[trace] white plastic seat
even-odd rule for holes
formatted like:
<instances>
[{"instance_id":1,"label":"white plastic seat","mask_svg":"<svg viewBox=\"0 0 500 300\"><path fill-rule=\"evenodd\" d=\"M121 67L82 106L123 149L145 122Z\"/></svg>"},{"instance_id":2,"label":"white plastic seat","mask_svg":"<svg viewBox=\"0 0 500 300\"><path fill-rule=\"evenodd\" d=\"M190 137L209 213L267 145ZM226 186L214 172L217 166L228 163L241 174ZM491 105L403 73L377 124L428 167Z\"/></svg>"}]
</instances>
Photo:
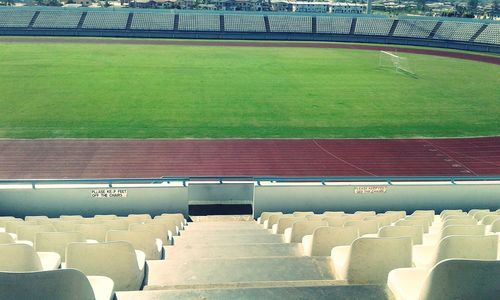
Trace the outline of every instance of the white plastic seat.
<instances>
[{"instance_id":1,"label":"white plastic seat","mask_svg":"<svg viewBox=\"0 0 500 300\"><path fill-rule=\"evenodd\" d=\"M264 228L273 230L272 229L273 226L278 223L279 219L286 217L293 217L293 215L291 214L274 214L270 216L269 217L267 221L264 221Z\"/></svg>"},{"instance_id":2,"label":"white plastic seat","mask_svg":"<svg viewBox=\"0 0 500 300\"><path fill-rule=\"evenodd\" d=\"M315 229L312 235L307 235L302 238L302 242L304 250L304 255L309 256L330 256L333 248L339 246L350 245L359 236L357 227L328 227L319 227Z\"/></svg>"},{"instance_id":3,"label":"white plastic seat","mask_svg":"<svg viewBox=\"0 0 500 300\"><path fill-rule=\"evenodd\" d=\"M490 231L490 232L495 233L500 233L500 220L496 220L491 224Z\"/></svg>"},{"instance_id":4,"label":"white plastic seat","mask_svg":"<svg viewBox=\"0 0 500 300\"><path fill-rule=\"evenodd\" d=\"M499 220L500 220L500 215L489 215L485 216L481 219L480 224L487 225L491 225L494 221Z\"/></svg>"},{"instance_id":5,"label":"white plastic seat","mask_svg":"<svg viewBox=\"0 0 500 300\"><path fill-rule=\"evenodd\" d=\"M76 226L79 225L77 222L73 221L54 220L53 222L52 220L52 225L55 227L56 231L61 232L71 232L75 231Z\"/></svg>"},{"instance_id":6,"label":"white plastic seat","mask_svg":"<svg viewBox=\"0 0 500 300\"><path fill-rule=\"evenodd\" d=\"M113 281L109 278L101 276L93 276L87 277L80 271L73 269L30 272L0 272L0 299L10 299L25 300L40 299L97 300L108 300L113 299L114 295L113 288Z\"/></svg>"},{"instance_id":7,"label":"white plastic seat","mask_svg":"<svg viewBox=\"0 0 500 300\"><path fill-rule=\"evenodd\" d=\"M127 218L130 222L143 222L152 219L150 215L148 214L129 214Z\"/></svg>"},{"instance_id":8,"label":"white plastic seat","mask_svg":"<svg viewBox=\"0 0 500 300\"><path fill-rule=\"evenodd\" d=\"M356 215L371 216L377 215L376 214L376 212L374 211L357 211L353 214Z\"/></svg>"},{"instance_id":9,"label":"white plastic seat","mask_svg":"<svg viewBox=\"0 0 500 300\"><path fill-rule=\"evenodd\" d=\"M14 239L9 233L5 232L0 232L0 244L10 244L15 243L15 241Z\"/></svg>"},{"instance_id":10,"label":"white plastic seat","mask_svg":"<svg viewBox=\"0 0 500 300\"><path fill-rule=\"evenodd\" d=\"M55 227L51 224L47 224L43 225L22 225L18 226L16 233L17 235L17 239L20 240L25 240L29 241L33 243L35 239L35 235L40 232L56 232Z\"/></svg>"},{"instance_id":11,"label":"white plastic seat","mask_svg":"<svg viewBox=\"0 0 500 300\"><path fill-rule=\"evenodd\" d=\"M105 225L107 226L108 230L128 230L129 225L129 221L125 219L116 219L112 220L102 220L100 224Z\"/></svg>"},{"instance_id":12,"label":"white plastic seat","mask_svg":"<svg viewBox=\"0 0 500 300\"><path fill-rule=\"evenodd\" d=\"M442 223L442 227L457 225L477 225L477 221L473 219L467 218L460 218L458 219L447 219Z\"/></svg>"},{"instance_id":13,"label":"white plastic seat","mask_svg":"<svg viewBox=\"0 0 500 300\"><path fill-rule=\"evenodd\" d=\"M412 267L412 243L411 238L407 237L389 238L367 238L361 237L353 241L352 246L340 246L333 248L331 253L336 279L346 280L351 284L385 284L387 280L387 276L390 271L397 268Z\"/></svg>"},{"instance_id":14,"label":"white plastic seat","mask_svg":"<svg viewBox=\"0 0 500 300\"><path fill-rule=\"evenodd\" d=\"M47 224L51 224L51 220L46 216L26 216L25 219L25 221L31 221L35 222L39 225Z\"/></svg>"},{"instance_id":15,"label":"white plastic seat","mask_svg":"<svg viewBox=\"0 0 500 300\"><path fill-rule=\"evenodd\" d=\"M295 222L304 221L306 221L305 217L285 217L279 219L278 223L273 225L272 229L272 233L275 234L284 234L285 229L292 226Z\"/></svg>"},{"instance_id":16,"label":"white plastic seat","mask_svg":"<svg viewBox=\"0 0 500 300\"><path fill-rule=\"evenodd\" d=\"M396 269L390 272L388 278L388 286L396 300L416 300L420 299L424 300L445 299L477 299L492 300L497 299L500 294L500 286L497 279L500 278L500 261L455 259L448 259L440 262L430 270L418 268L408 268Z\"/></svg>"},{"instance_id":17,"label":"white plastic seat","mask_svg":"<svg viewBox=\"0 0 500 300\"><path fill-rule=\"evenodd\" d=\"M83 234L79 232L38 232L35 237L34 247L36 251L45 252L54 252L59 254L62 262L65 262L65 251L68 244L74 242L84 242L86 241Z\"/></svg>"},{"instance_id":18,"label":"white plastic seat","mask_svg":"<svg viewBox=\"0 0 500 300\"><path fill-rule=\"evenodd\" d=\"M359 233L359 237L365 234L373 234L378 232L379 228L379 223L376 221L364 221L360 220L362 221L349 221L345 223L344 222L344 227L348 227L353 226L357 228L358 228Z\"/></svg>"},{"instance_id":19,"label":"white plastic seat","mask_svg":"<svg viewBox=\"0 0 500 300\"><path fill-rule=\"evenodd\" d=\"M392 223L389 215L376 215L374 216L369 216L364 218L363 221L377 221L378 225L381 227L385 226L389 226Z\"/></svg>"},{"instance_id":20,"label":"white plastic seat","mask_svg":"<svg viewBox=\"0 0 500 300\"><path fill-rule=\"evenodd\" d=\"M145 223L148 224L164 224L171 233L175 236L179 236L180 234L180 227L177 225L179 224L178 221L172 218L154 218L156 219L146 221Z\"/></svg>"},{"instance_id":21,"label":"white plastic seat","mask_svg":"<svg viewBox=\"0 0 500 300\"><path fill-rule=\"evenodd\" d=\"M295 217L305 218L306 216L310 215L314 215L314 212L310 211L296 211L291 214Z\"/></svg>"},{"instance_id":22,"label":"white plastic seat","mask_svg":"<svg viewBox=\"0 0 500 300\"><path fill-rule=\"evenodd\" d=\"M420 226L423 228L423 232L426 233L430 232L429 231L429 226L428 222L424 219L402 219L395 222L395 226Z\"/></svg>"},{"instance_id":23,"label":"white plastic seat","mask_svg":"<svg viewBox=\"0 0 500 300\"><path fill-rule=\"evenodd\" d=\"M104 242L105 240L106 234L109 229L109 227L104 224L79 224L75 227L75 231L78 232L82 233L85 238L88 239L95 240L99 242Z\"/></svg>"},{"instance_id":24,"label":"white plastic seat","mask_svg":"<svg viewBox=\"0 0 500 300\"><path fill-rule=\"evenodd\" d=\"M19 272L50 270L59 269L61 262L60 257L57 253L51 252L35 252L32 246L21 243L14 244L8 244L0 245L0 271Z\"/></svg>"},{"instance_id":25,"label":"white plastic seat","mask_svg":"<svg viewBox=\"0 0 500 300\"><path fill-rule=\"evenodd\" d=\"M424 235L424 245L434 245L436 244L445 237L452 235L485 235L485 225L450 225L442 228L440 233L432 233Z\"/></svg>"},{"instance_id":26,"label":"white plastic seat","mask_svg":"<svg viewBox=\"0 0 500 300\"><path fill-rule=\"evenodd\" d=\"M345 216L327 216L329 217L324 217L323 220L327 222L329 226L334 227L343 227L344 223L348 221L349 219Z\"/></svg>"},{"instance_id":27,"label":"white plastic seat","mask_svg":"<svg viewBox=\"0 0 500 300\"><path fill-rule=\"evenodd\" d=\"M106 242L119 241L124 241L129 243L133 246L135 250L139 250L145 253L145 260L158 260L162 258L163 243L160 239L156 238L155 234L151 231L143 230L145 231L131 231L115 230L111 230L107 232L106 238Z\"/></svg>"},{"instance_id":28,"label":"white plastic seat","mask_svg":"<svg viewBox=\"0 0 500 300\"><path fill-rule=\"evenodd\" d=\"M96 215L95 214L94 219L99 220L104 220L108 221L111 220L115 220L119 218L115 215L113 214L109 214L107 215Z\"/></svg>"},{"instance_id":29,"label":"white plastic seat","mask_svg":"<svg viewBox=\"0 0 500 300\"><path fill-rule=\"evenodd\" d=\"M488 210L484 210L486 211L479 211L473 214L474 219L478 221L479 221L484 217L490 215L497 215L496 212L491 212Z\"/></svg>"},{"instance_id":30,"label":"white plastic seat","mask_svg":"<svg viewBox=\"0 0 500 300\"><path fill-rule=\"evenodd\" d=\"M260 217L257 220L258 223L263 225L265 221L267 221L271 215L281 215L284 213L280 212L262 212Z\"/></svg>"},{"instance_id":31,"label":"white plastic seat","mask_svg":"<svg viewBox=\"0 0 500 300\"><path fill-rule=\"evenodd\" d=\"M391 223L393 223L398 220L406 217L406 211L387 211L383 214L390 216L391 220Z\"/></svg>"},{"instance_id":32,"label":"white plastic seat","mask_svg":"<svg viewBox=\"0 0 500 300\"><path fill-rule=\"evenodd\" d=\"M159 218L160 219L164 218L168 219L172 219L176 221L176 224L179 228L179 230L183 230L186 223L187 223L185 219L183 214L179 213L163 213L162 215L158 216L155 217L155 219Z\"/></svg>"},{"instance_id":33,"label":"white plastic seat","mask_svg":"<svg viewBox=\"0 0 500 300\"><path fill-rule=\"evenodd\" d=\"M22 225L37 225L37 223L33 221L13 220L15 221L10 221L5 223L5 231L12 234L16 234L17 230L18 227Z\"/></svg>"},{"instance_id":34,"label":"white plastic seat","mask_svg":"<svg viewBox=\"0 0 500 300\"><path fill-rule=\"evenodd\" d=\"M325 217L334 217L341 216L345 215L345 212L341 211L326 211L321 214Z\"/></svg>"},{"instance_id":35,"label":"white plastic seat","mask_svg":"<svg viewBox=\"0 0 500 300\"><path fill-rule=\"evenodd\" d=\"M318 215L314 214L316 215L308 215L305 217L307 221L322 221L324 217L323 215Z\"/></svg>"},{"instance_id":36,"label":"white plastic seat","mask_svg":"<svg viewBox=\"0 0 500 300\"><path fill-rule=\"evenodd\" d=\"M449 210L445 210L441 211L440 216L443 220L446 216L453 215L465 215L467 214L460 209L447 209Z\"/></svg>"},{"instance_id":37,"label":"white plastic seat","mask_svg":"<svg viewBox=\"0 0 500 300\"><path fill-rule=\"evenodd\" d=\"M497 259L498 243L498 236L494 235L451 235L442 238L437 246L419 245L413 247L413 262L416 267L429 268L441 261L445 259L453 259L457 258L470 259Z\"/></svg>"},{"instance_id":38,"label":"white plastic seat","mask_svg":"<svg viewBox=\"0 0 500 300\"><path fill-rule=\"evenodd\" d=\"M121 241L116 242L96 243L71 243L67 246L66 253L66 268L74 268L79 270L88 276L105 276L110 278L114 281L116 291L139 290L142 285L144 277L145 257L144 253L138 250L134 250L133 246L129 243Z\"/></svg>"},{"instance_id":39,"label":"white plastic seat","mask_svg":"<svg viewBox=\"0 0 500 300\"><path fill-rule=\"evenodd\" d=\"M80 221L84 219L83 216L79 215L62 215L58 218L61 220L66 221Z\"/></svg>"},{"instance_id":40,"label":"white plastic seat","mask_svg":"<svg viewBox=\"0 0 500 300\"><path fill-rule=\"evenodd\" d=\"M0 217L0 227L5 228L7 222L16 221L23 221L22 219L13 217L14 216L4 216Z\"/></svg>"},{"instance_id":41,"label":"white plastic seat","mask_svg":"<svg viewBox=\"0 0 500 300\"><path fill-rule=\"evenodd\" d=\"M423 226L385 226L380 228L378 233L378 237L411 237L413 245L417 245L422 244L423 240Z\"/></svg>"},{"instance_id":42,"label":"white plastic seat","mask_svg":"<svg viewBox=\"0 0 500 300\"><path fill-rule=\"evenodd\" d=\"M153 232L154 236L162 241L163 245L171 245L172 243L173 238L172 237L172 233L170 232L165 224L157 223L139 224L141 223L134 223L129 225L129 230L132 231L148 231Z\"/></svg>"},{"instance_id":43,"label":"white plastic seat","mask_svg":"<svg viewBox=\"0 0 500 300\"><path fill-rule=\"evenodd\" d=\"M323 226L328 226L328 223L325 221L301 221L293 223L291 227L285 229L284 234L284 238L285 242L290 243L300 243L305 235L312 234L316 228Z\"/></svg>"}]
</instances>

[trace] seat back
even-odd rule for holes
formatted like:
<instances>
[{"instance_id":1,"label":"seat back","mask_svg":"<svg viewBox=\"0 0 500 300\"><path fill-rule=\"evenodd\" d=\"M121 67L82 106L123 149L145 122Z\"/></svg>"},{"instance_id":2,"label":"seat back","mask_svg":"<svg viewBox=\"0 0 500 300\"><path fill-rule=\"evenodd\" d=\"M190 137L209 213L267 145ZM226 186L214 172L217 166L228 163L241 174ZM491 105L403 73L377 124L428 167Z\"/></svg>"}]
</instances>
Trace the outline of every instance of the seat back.
<instances>
[{"instance_id":1,"label":"seat back","mask_svg":"<svg viewBox=\"0 0 500 300\"><path fill-rule=\"evenodd\" d=\"M379 228L379 225L377 221L371 221L349 221L344 224L344 227L356 226L354 227L358 228L359 234L361 236L365 234L370 234L377 233Z\"/></svg>"},{"instance_id":2,"label":"seat back","mask_svg":"<svg viewBox=\"0 0 500 300\"><path fill-rule=\"evenodd\" d=\"M161 258L161 254L160 250L157 245L156 241L157 239L155 235L152 231L145 230L139 231L115 230L111 230L107 232L106 238L106 242L120 241L124 241L129 243L133 246L135 250L140 250L144 252L147 260L157 260Z\"/></svg>"},{"instance_id":3,"label":"seat back","mask_svg":"<svg viewBox=\"0 0 500 300\"><path fill-rule=\"evenodd\" d=\"M17 231L17 228L22 225L36 225L38 224L34 221L12 220L14 221L12 221L6 222L5 227L5 231L9 233L14 233L14 235Z\"/></svg>"},{"instance_id":4,"label":"seat back","mask_svg":"<svg viewBox=\"0 0 500 300\"><path fill-rule=\"evenodd\" d=\"M305 216L304 218L296 217L286 217L279 219L279 220L277 224L277 228L276 232L273 233L278 234L283 234L286 228L292 227L293 224L300 221L306 221Z\"/></svg>"},{"instance_id":5,"label":"seat back","mask_svg":"<svg viewBox=\"0 0 500 300\"><path fill-rule=\"evenodd\" d=\"M22 221L22 219L17 218L10 216L4 216L0 217L0 227L5 227L7 222L16 221Z\"/></svg>"},{"instance_id":6,"label":"seat back","mask_svg":"<svg viewBox=\"0 0 500 300\"><path fill-rule=\"evenodd\" d=\"M8 244L0 245L0 271L7 272L19 272L40 271L42 270L42 266L39 258L31 246L26 244L20 243L18 244Z\"/></svg>"},{"instance_id":7,"label":"seat back","mask_svg":"<svg viewBox=\"0 0 500 300\"><path fill-rule=\"evenodd\" d=\"M391 216L392 222L396 222L395 221L406 217L406 211L387 211L383 214Z\"/></svg>"},{"instance_id":8,"label":"seat back","mask_svg":"<svg viewBox=\"0 0 500 300\"><path fill-rule=\"evenodd\" d=\"M364 218L363 220L366 221L377 221L380 227L385 226L387 226L391 224L391 219L389 215L377 215L373 216L369 216Z\"/></svg>"},{"instance_id":9,"label":"seat back","mask_svg":"<svg viewBox=\"0 0 500 300\"><path fill-rule=\"evenodd\" d=\"M55 227L51 224L46 224L44 225L22 225L18 226L16 233L17 233L17 239L20 240L27 240L33 242L34 242L35 238L35 235L40 232L54 232L56 231Z\"/></svg>"},{"instance_id":10,"label":"seat back","mask_svg":"<svg viewBox=\"0 0 500 300\"><path fill-rule=\"evenodd\" d=\"M324 217L323 215L318 215L314 214L316 215L308 215L304 218L306 218L306 220L311 221L322 221Z\"/></svg>"},{"instance_id":11,"label":"seat back","mask_svg":"<svg viewBox=\"0 0 500 300\"><path fill-rule=\"evenodd\" d=\"M424 220L426 221L428 226L431 226L434 220L434 217L429 215L411 215L409 216L408 216L404 219L411 220Z\"/></svg>"},{"instance_id":12,"label":"seat back","mask_svg":"<svg viewBox=\"0 0 500 300\"><path fill-rule=\"evenodd\" d=\"M443 220L446 216L453 215L467 215L460 209L447 209L449 210L445 210L441 211L440 216Z\"/></svg>"},{"instance_id":13,"label":"seat back","mask_svg":"<svg viewBox=\"0 0 500 300\"><path fill-rule=\"evenodd\" d=\"M0 272L0 299L66 299L93 300L95 297L91 284L85 275L80 271L73 269L61 269L57 270L32 272L12 273Z\"/></svg>"},{"instance_id":14,"label":"seat back","mask_svg":"<svg viewBox=\"0 0 500 300\"><path fill-rule=\"evenodd\" d=\"M375 216L376 214L376 212L374 211L357 211L353 214L356 215L371 216Z\"/></svg>"},{"instance_id":15,"label":"seat back","mask_svg":"<svg viewBox=\"0 0 500 300\"><path fill-rule=\"evenodd\" d=\"M446 219L446 220L442 225L443 228L447 226L462 225L476 225L477 223L477 221L473 219L467 218L461 218L457 219Z\"/></svg>"},{"instance_id":16,"label":"seat back","mask_svg":"<svg viewBox=\"0 0 500 300\"><path fill-rule=\"evenodd\" d=\"M301 242L303 237L306 235L312 234L316 228L323 226L328 226L328 223L325 221L300 221L293 223L291 231L291 237L290 242L295 243L299 243Z\"/></svg>"},{"instance_id":17,"label":"seat back","mask_svg":"<svg viewBox=\"0 0 500 300\"><path fill-rule=\"evenodd\" d=\"M61 261L65 261L65 251L68 244L74 242L86 242L83 234L79 232L40 232L35 235L34 246L35 250L41 252L55 252L59 254L61 258Z\"/></svg>"},{"instance_id":18,"label":"seat back","mask_svg":"<svg viewBox=\"0 0 500 300\"><path fill-rule=\"evenodd\" d=\"M73 221L68 221L58 220L54 220L56 221L52 221L52 224L56 230L56 231L61 232L74 232L77 225L79 225L77 222Z\"/></svg>"},{"instance_id":19,"label":"seat back","mask_svg":"<svg viewBox=\"0 0 500 300\"><path fill-rule=\"evenodd\" d=\"M498 215L487 215L482 218L480 222L480 224L487 225L491 225L494 221L499 220L500 220L500 215L496 214Z\"/></svg>"},{"instance_id":20,"label":"seat back","mask_svg":"<svg viewBox=\"0 0 500 300\"><path fill-rule=\"evenodd\" d=\"M108 277L112 279L115 285L115 290L120 291L137 290L142 286L143 270L139 269L136 253L134 249L130 243L121 241L116 242L96 243L70 243L66 249L66 264L67 268L74 268L79 270L88 276L95 275Z\"/></svg>"},{"instance_id":21,"label":"seat back","mask_svg":"<svg viewBox=\"0 0 500 300\"><path fill-rule=\"evenodd\" d=\"M348 259L347 276L347 281L351 284L386 284L388 273L392 270L398 268L412 267L412 243L411 238L407 237L387 238L366 238L360 237L352 242Z\"/></svg>"},{"instance_id":22,"label":"seat back","mask_svg":"<svg viewBox=\"0 0 500 300\"><path fill-rule=\"evenodd\" d=\"M106 234L109 229L107 225L101 224L79 224L75 227L75 231L78 232L82 233L85 238L88 239L96 240L99 242L104 242Z\"/></svg>"},{"instance_id":23,"label":"seat back","mask_svg":"<svg viewBox=\"0 0 500 300\"><path fill-rule=\"evenodd\" d=\"M125 219L115 219L113 220L101 220L103 221L99 224L106 225L108 228L108 230L128 230L129 225L129 221Z\"/></svg>"},{"instance_id":24,"label":"seat back","mask_svg":"<svg viewBox=\"0 0 500 300\"><path fill-rule=\"evenodd\" d=\"M466 259L497 259L498 239L497 235L478 236L470 235L452 235L446 237L441 240L438 246L437 252L435 256L433 265L435 265L441 261L447 259L455 259L459 258Z\"/></svg>"},{"instance_id":25,"label":"seat back","mask_svg":"<svg viewBox=\"0 0 500 300\"><path fill-rule=\"evenodd\" d=\"M150 215L148 214L129 214L127 218L129 221L134 222L143 222L147 220L151 220L152 219Z\"/></svg>"},{"instance_id":26,"label":"seat back","mask_svg":"<svg viewBox=\"0 0 500 300\"><path fill-rule=\"evenodd\" d=\"M99 220L116 220L118 217L116 215L112 214L107 214L109 215L96 215L95 214L94 219Z\"/></svg>"},{"instance_id":27,"label":"seat back","mask_svg":"<svg viewBox=\"0 0 500 300\"><path fill-rule=\"evenodd\" d=\"M441 239L447 236L456 235L484 235L485 233L485 225L450 225L452 226L447 226L442 228L441 233Z\"/></svg>"},{"instance_id":28,"label":"seat back","mask_svg":"<svg viewBox=\"0 0 500 300\"><path fill-rule=\"evenodd\" d=\"M357 227L327 227L319 227L314 230L312 238L311 256L330 256L333 248L339 246L350 245L359 236Z\"/></svg>"},{"instance_id":29,"label":"seat back","mask_svg":"<svg viewBox=\"0 0 500 300\"><path fill-rule=\"evenodd\" d=\"M271 215L281 215L284 213L280 212L262 212L260 217L259 224L264 224L264 222L268 220Z\"/></svg>"},{"instance_id":30,"label":"seat back","mask_svg":"<svg viewBox=\"0 0 500 300\"><path fill-rule=\"evenodd\" d=\"M178 221L172 218L154 218L156 219L146 221L145 223L148 224L164 224L167 228L173 235L178 236L180 228L178 224L179 224Z\"/></svg>"},{"instance_id":31,"label":"seat back","mask_svg":"<svg viewBox=\"0 0 500 300\"><path fill-rule=\"evenodd\" d=\"M321 214L325 217L334 217L341 216L345 215L345 212L341 211L326 211Z\"/></svg>"},{"instance_id":32,"label":"seat back","mask_svg":"<svg viewBox=\"0 0 500 300\"><path fill-rule=\"evenodd\" d=\"M429 226L427 221L423 219L402 219L395 222L396 227L397 226L420 226L423 228L423 232L427 234L429 230Z\"/></svg>"},{"instance_id":33,"label":"seat back","mask_svg":"<svg viewBox=\"0 0 500 300\"><path fill-rule=\"evenodd\" d=\"M83 216L79 215L62 215L58 218L61 220L66 221L80 221L84 219Z\"/></svg>"},{"instance_id":34,"label":"seat back","mask_svg":"<svg viewBox=\"0 0 500 300\"><path fill-rule=\"evenodd\" d=\"M268 220L267 227L265 228L270 229L272 229L273 225L277 224L279 220L280 219L286 217L293 217L293 215L291 214L274 214L270 216Z\"/></svg>"},{"instance_id":35,"label":"seat back","mask_svg":"<svg viewBox=\"0 0 500 300\"><path fill-rule=\"evenodd\" d=\"M9 233L5 232L0 232L0 244L9 244L14 243L14 239L13 238Z\"/></svg>"},{"instance_id":36,"label":"seat back","mask_svg":"<svg viewBox=\"0 0 500 300\"><path fill-rule=\"evenodd\" d=\"M46 216L27 216L23 219L25 219L25 221L31 221L35 222L40 225L47 224L51 224L51 220Z\"/></svg>"},{"instance_id":37,"label":"seat back","mask_svg":"<svg viewBox=\"0 0 500 300\"><path fill-rule=\"evenodd\" d=\"M488 215L497 215L496 212L490 212L489 210L487 211L480 211L473 214L473 216L475 219L475 220L479 221L484 217Z\"/></svg>"},{"instance_id":38,"label":"seat back","mask_svg":"<svg viewBox=\"0 0 500 300\"><path fill-rule=\"evenodd\" d=\"M379 229L378 237L411 237L413 245L418 245L423 243L423 226L385 226Z\"/></svg>"},{"instance_id":39,"label":"seat back","mask_svg":"<svg viewBox=\"0 0 500 300\"><path fill-rule=\"evenodd\" d=\"M169 214L165 213L160 216L155 217L155 219L158 218L165 218L169 220L174 220L179 228L179 230L183 230L184 228L184 220L185 222L184 215L181 213L171 213Z\"/></svg>"},{"instance_id":40,"label":"seat back","mask_svg":"<svg viewBox=\"0 0 500 300\"><path fill-rule=\"evenodd\" d=\"M168 245L169 243L169 231L166 225L165 224L157 223L139 224L141 223L134 223L129 225L129 230L132 231L149 231L153 233L155 237L156 238L160 239L164 245Z\"/></svg>"},{"instance_id":41,"label":"seat back","mask_svg":"<svg viewBox=\"0 0 500 300\"><path fill-rule=\"evenodd\" d=\"M491 228L490 231L494 233L499 233L500 231L500 220L496 220L491 224Z\"/></svg>"},{"instance_id":42,"label":"seat back","mask_svg":"<svg viewBox=\"0 0 500 300\"><path fill-rule=\"evenodd\" d=\"M420 294L419 299L425 300L444 299L498 299L500 294L500 286L499 282L500 274L500 261L452 259L442 261L433 267L426 279Z\"/></svg>"},{"instance_id":43,"label":"seat back","mask_svg":"<svg viewBox=\"0 0 500 300\"><path fill-rule=\"evenodd\" d=\"M344 216L327 216L329 217L325 217L322 219L328 223L328 226L335 227L343 227L344 223L348 221L348 218Z\"/></svg>"},{"instance_id":44,"label":"seat back","mask_svg":"<svg viewBox=\"0 0 500 300\"><path fill-rule=\"evenodd\" d=\"M304 218L309 215L314 215L314 212L310 211L295 211L294 213L293 211L293 216L296 217Z\"/></svg>"}]
</instances>

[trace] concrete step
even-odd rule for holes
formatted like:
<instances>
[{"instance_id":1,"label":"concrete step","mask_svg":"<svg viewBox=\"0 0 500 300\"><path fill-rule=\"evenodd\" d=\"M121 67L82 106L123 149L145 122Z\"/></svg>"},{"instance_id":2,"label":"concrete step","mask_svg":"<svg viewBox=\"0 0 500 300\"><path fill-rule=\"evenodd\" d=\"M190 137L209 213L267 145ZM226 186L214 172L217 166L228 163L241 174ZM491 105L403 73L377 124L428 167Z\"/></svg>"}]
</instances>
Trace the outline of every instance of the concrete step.
<instances>
[{"instance_id":1,"label":"concrete step","mask_svg":"<svg viewBox=\"0 0 500 300\"><path fill-rule=\"evenodd\" d=\"M262 228L260 225L253 221L238 222L236 221L234 222L189 222L187 226L186 225L186 230L201 230L205 231L218 230L227 230L250 229L257 229Z\"/></svg>"},{"instance_id":2,"label":"concrete step","mask_svg":"<svg viewBox=\"0 0 500 300\"><path fill-rule=\"evenodd\" d=\"M208 231L202 230L187 230L181 231L181 235L187 237L197 237L210 236L233 235L237 234L240 235L252 235L252 234L256 235L260 234L265 235L271 235L271 232L266 229L250 229L232 230L222 229L220 230L212 230Z\"/></svg>"},{"instance_id":3,"label":"concrete step","mask_svg":"<svg viewBox=\"0 0 500 300\"><path fill-rule=\"evenodd\" d=\"M158 290L154 291L150 290L145 291L123 292L116 292L116 300L141 300L174 299L178 300L201 299L233 299L252 300L256 299L277 300L285 299L289 300L302 299L328 299L359 300L357 299L372 300L389 299L386 291L383 286L369 285L332 285L328 286L303 286L281 287L270 287L236 288L204 289L174 290Z\"/></svg>"},{"instance_id":4,"label":"concrete step","mask_svg":"<svg viewBox=\"0 0 500 300\"><path fill-rule=\"evenodd\" d=\"M149 273L148 271L147 286L158 286L165 287L183 285L200 285L245 282L272 281L328 280L335 280L330 257L255 257L253 258L232 258L194 259L186 261L164 260L166 261L147 261Z\"/></svg>"},{"instance_id":5,"label":"concrete step","mask_svg":"<svg viewBox=\"0 0 500 300\"><path fill-rule=\"evenodd\" d=\"M189 260L194 258L198 259L203 258L241 258L246 257L293 256L303 256L303 250L301 245L297 243L289 244L279 243L277 244L273 243L271 244L250 244L228 245L198 245L182 247L180 246L168 246L164 247L166 255L166 260Z\"/></svg>"},{"instance_id":6,"label":"concrete step","mask_svg":"<svg viewBox=\"0 0 500 300\"><path fill-rule=\"evenodd\" d=\"M181 236L174 236L174 245L177 246L194 245L203 244L220 245L243 244L247 244L251 243L255 244L270 243L284 243L283 235L259 234L251 234L241 235L236 233L213 236L186 236L181 233Z\"/></svg>"}]
</instances>

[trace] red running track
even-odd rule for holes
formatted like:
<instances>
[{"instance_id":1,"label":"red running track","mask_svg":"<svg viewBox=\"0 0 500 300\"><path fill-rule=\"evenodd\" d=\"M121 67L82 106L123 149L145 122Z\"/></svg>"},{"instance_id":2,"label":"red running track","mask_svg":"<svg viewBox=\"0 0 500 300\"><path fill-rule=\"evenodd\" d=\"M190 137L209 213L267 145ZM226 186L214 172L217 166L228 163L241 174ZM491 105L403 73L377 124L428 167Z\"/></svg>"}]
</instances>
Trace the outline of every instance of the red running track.
<instances>
[{"instance_id":1,"label":"red running track","mask_svg":"<svg viewBox=\"0 0 500 300\"><path fill-rule=\"evenodd\" d=\"M500 175L500 137L449 139L383 139L257 140L57 140L0 140L0 179L83 178L134 178L168 176L435 176L439 175L448 176Z\"/></svg>"}]
</instances>

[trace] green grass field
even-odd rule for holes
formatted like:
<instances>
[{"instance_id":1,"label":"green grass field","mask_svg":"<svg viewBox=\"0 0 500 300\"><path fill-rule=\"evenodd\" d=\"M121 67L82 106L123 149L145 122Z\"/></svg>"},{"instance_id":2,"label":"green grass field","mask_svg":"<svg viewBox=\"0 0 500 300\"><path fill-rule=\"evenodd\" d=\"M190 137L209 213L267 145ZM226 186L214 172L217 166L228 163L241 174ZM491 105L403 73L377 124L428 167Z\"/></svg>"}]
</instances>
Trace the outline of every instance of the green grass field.
<instances>
[{"instance_id":1,"label":"green grass field","mask_svg":"<svg viewBox=\"0 0 500 300\"><path fill-rule=\"evenodd\" d=\"M500 67L496 65L447 58L405 54L415 67L418 78L407 77L390 70L378 68L379 52L332 49L120 45L34 43L0 43L0 138L228 138L397 137L479 136L500 134Z\"/></svg>"}]
</instances>

